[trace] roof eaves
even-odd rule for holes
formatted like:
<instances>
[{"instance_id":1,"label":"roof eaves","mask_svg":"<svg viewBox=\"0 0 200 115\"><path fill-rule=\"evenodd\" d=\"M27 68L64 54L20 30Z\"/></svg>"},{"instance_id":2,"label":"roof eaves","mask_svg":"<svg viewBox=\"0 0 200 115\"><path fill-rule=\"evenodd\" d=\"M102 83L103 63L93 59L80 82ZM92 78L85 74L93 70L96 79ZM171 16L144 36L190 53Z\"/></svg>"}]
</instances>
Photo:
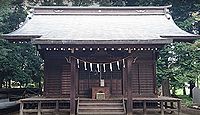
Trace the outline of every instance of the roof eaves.
<instances>
[{"instance_id":1,"label":"roof eaves","mask_svg":"<svg viewBox=\"0 0 200 115\"><path fill-rule=\"evenodd\" d=\"M35 44L78 44L76 45L81 44L95 44L93 45L98 44L166 44L171 43L174 41L171 39L160 39L144 40L52 40L36 39L32 39L32 43Z\"/></svg>"},{"instance_id":2,"label":"roof eaves","mask_svg":"<svg viewBox=\"0 0 200 115\"><path fill-rule=\"evenodd\" d=\"M21 34L23 35L18 34L14 35L10 34L3 34L2 37L7 40L30 40L34 38L39 38L43 35L27 35Z\"/></svg>"},{"instance_id":3,"label":"roof eaves","mask_svg":"<svg viewBox=\"0 0 200 115\"><path fill-rule=\"evenodd\" d=\"M185 41L192 42L200 38L200 35L196 35L190 34L192 35L161 35L160 37L164 38L173 39L173 41Z\"/></svg>"}]
</instances>

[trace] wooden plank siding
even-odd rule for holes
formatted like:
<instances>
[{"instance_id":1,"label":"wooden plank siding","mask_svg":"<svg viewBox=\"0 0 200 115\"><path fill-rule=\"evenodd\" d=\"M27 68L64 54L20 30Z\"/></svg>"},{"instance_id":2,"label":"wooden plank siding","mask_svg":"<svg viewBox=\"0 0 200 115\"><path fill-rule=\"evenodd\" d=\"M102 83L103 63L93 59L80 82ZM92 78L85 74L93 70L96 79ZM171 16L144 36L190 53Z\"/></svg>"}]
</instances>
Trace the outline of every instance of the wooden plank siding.
<instances>
[{"instance_id":1,"label":"wooden plank siding","mask_svg":"<svg viewBox=\"0 0 200 115\"><path fill-rule=\"evenodd\" d=\"M44 82L45 80L45 85L44 89L45 93L45 97L52 97L50 98L58 97L56 98L64 97L68 98L70 97L71 83L71 64L66 62L65 58L62 53L53 51L47 51L44 56L45 61L44 63L45 75Z\"/></svg>"},{"instance_id":2,"label":"wooden plank siding","mask_svg":"<svg viewBox=\"0 0 200 115\"><path fill-rule=\"evenodd\" d=\"M63 64L63 65L61 77L61 92L62 96L66 97L70 97L71 83L71 68L70 70L71 64L67 63Z\"/></svg>"},{"instance_id":3,"label":"wooden plank siding","mask_svg":"<svg viewBox=\"0 0 200 115\"><path fill-rule=\"evenodd\" d=\"M59 60L51 59L46 59L45 62L45 96L48 97L60 97L61 95L61 75L62 65L63 64L59 63Z\"/></svg>"},{"instance_id":4,"label":"wooden plank siding","mask_svg":"<svg viewBox=\"0 0 200 115\"><path fill-rule=\"evenodd\" d=\"M109 87L110 91L111 97L127 97L127 94L128 88L131 88L133 97L154 97L155 95L155 73L155 60L154 51L134 51L136 52L132 52L133 59L133 61L135 57L137 57L136 61L129 67L130 71L129 75L133 76L132 77L131 82L131 86L128 86L127 80L128 81L127 75L128 69L129 68L122 68L123 65L120 61L120 70L118 70L117 65L113 63L113 71L110 70L109 65L108 63L106 66L106 71L102 73L102 78L104 79L105 83L105 87ZM45 96L48 97L70 97L71 83L71 64L66 62L65 57L69 54L65 55L64 55L58 52L48 52L46 53L45 62ZM80 68L76 68L76 73L75 73L77 77L75 81L76 85L75 87L76 97L83 97L90 98L91 96L91 91L92 87L98 87L99 85L99 73L95 73L95 68L97 71L97 69L94 65L93 70L93 71L90 70L89 63L87 66L87 70L85 70L83 62L80 63Z\"/></svg>"},{"instance_id":5,"label":"wooden plank siding","mask_svg":"<svg viewBox=\"0 0 200 115\"><path fill-rule=\"evenodd\" d=\"M131 70L132 80L132 89L133 97L153 97L155 96L154 91L155 93L154 84L155 76L154 71L155 67L154 69L155 64L154 63L154 59L153 52L151 51L148 52L146 51L135 54L139 57L137 58L136 62L132 64Z\"/></svg>"}]
</instances>

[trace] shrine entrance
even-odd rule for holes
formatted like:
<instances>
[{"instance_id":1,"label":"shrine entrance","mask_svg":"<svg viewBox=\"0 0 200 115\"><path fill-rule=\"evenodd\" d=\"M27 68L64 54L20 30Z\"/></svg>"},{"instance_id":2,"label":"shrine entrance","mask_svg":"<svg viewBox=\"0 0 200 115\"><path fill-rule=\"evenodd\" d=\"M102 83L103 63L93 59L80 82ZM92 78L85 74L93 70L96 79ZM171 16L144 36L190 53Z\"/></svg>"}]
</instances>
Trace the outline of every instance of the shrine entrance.
<instances>
[{"instance_id":1,"label":"shrine entrance","mask_svg":"<svg viewBox=\"0 0 200 115\"><path fill-rule=\"evenodd\" d=\"M92 64L86 63L86 66L84 63L80 63L80 66L78 74L78 93L79 97L94 98L92 91L95 87L95 90L99 90L98 87L102 89L102 87L104 91L98 91L101 92L106 92L108 93L106 97L122 97L123 93L122 89L123 85L123 68L119 62L115 62L117 63L103 64Z\"/></svg>"}]
</instances>

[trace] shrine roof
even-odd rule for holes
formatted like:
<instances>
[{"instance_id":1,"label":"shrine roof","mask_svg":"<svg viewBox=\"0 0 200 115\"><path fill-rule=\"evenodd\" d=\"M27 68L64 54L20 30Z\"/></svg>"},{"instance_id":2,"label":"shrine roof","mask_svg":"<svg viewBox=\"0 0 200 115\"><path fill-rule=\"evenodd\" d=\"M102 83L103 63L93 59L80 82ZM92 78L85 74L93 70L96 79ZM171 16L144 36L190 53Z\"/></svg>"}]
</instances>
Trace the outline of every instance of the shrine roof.
<instances>
[{"instance_id":1,"label":"shrine roof","mask_svg":"<svg viewBox=\"0 0 200 115\"><path fill-rule=\"evenodd\" d=\"M15 37L32 36L32 41L35 44L164 44L173 42L173 40L190 40L197 39L199 36L191 34L180 29L174 22L170 14L169 13L168 6L158 7L51 7L46 7L35 7L34 10L33 16L25 22L25 24L17 30L11 33L3 35L8 39ZM35 39L33 36L36 36Z\"/></svg>"}]
</instances>

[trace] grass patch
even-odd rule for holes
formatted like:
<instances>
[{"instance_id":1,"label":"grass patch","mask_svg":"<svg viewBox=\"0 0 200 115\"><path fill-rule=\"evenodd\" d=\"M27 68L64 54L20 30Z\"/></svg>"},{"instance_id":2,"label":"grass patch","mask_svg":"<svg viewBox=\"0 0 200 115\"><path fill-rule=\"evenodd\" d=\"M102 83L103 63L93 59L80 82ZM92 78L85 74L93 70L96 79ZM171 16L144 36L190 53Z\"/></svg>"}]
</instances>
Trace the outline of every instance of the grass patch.
<instances>
[{"instance_id":1,"label":"grass patch","mask_svg":"<svg viewBox=\"0 0 200 115\"><path fill-rule=\"evenodd\" d=\"M192 103L192 98L186 95L178 95L178 98L182 99L181 102L184 106L189 107L191 107L193 102Z\"/></svg>"}]
</instances>

